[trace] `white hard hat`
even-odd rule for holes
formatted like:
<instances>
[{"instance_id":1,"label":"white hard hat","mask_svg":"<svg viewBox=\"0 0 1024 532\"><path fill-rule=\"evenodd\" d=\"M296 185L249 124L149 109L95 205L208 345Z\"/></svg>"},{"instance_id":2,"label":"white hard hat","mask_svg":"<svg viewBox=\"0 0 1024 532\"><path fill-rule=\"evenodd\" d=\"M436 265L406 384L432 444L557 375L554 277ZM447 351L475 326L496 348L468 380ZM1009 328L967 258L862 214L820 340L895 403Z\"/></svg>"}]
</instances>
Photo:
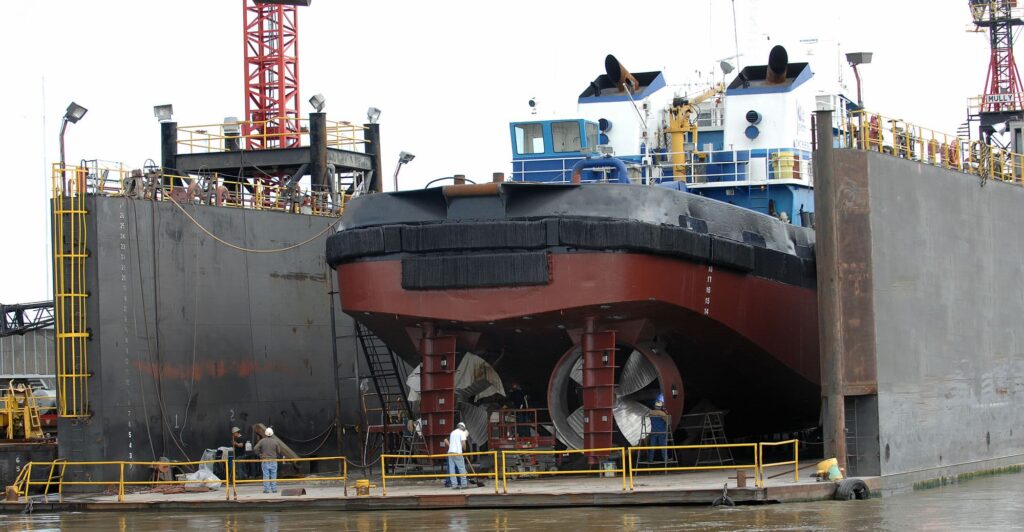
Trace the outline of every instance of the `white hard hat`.
<instances>
[{"instance_id":1,"label":"white hard hat","mask_svg":"<svg viewBox=\"0 0 1024 532\"><path fill-rule=\"evenodd\" d=\"M268 428L265 429L265 435L266 437L270 437L274 435L274 433L273 429L268 427Z\"/></svg>"},{"instance_id":2,"label":"white hard hat","mask_svg":"<svg viewBox=\"0 0 1024 532\"><path fill-rule=\"evenodd\" d=\"M466 427L465 423L461 422L459 424L458 422L457 428L464 429L466 429Z\"/></svg>"}]
</instances>

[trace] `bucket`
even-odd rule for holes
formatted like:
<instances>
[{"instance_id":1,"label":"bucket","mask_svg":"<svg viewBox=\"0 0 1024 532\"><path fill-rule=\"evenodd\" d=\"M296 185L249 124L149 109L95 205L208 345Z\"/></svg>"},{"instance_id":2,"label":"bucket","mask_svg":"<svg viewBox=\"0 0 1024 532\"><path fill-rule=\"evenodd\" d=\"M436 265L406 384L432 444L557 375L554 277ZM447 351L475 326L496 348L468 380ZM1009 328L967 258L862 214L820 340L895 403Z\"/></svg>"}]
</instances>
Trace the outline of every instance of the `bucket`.
<instances>
[{"instance_id":1,"label":"bucket","mask_svg":"<svg viewBox=\"0 0 1024 532\"><path fill-rule=\"evenodd\" d=\"M615 477L617 474L613 471L617 469L615 461L606 461L601 463L601 468L604 473L602 473L602 476L607 477Z\"/></svg>"},{"instance_id":2,"label":"bucket","mask_svg":"<svg viewBox=\"0 0 1024 532\"><path fill-rule=\"evenodd\" d=\"M369 480L363 479L357 480L355 485L356 491L357 496L369 496L370 486Z\"/></svg>"}]
</instances>

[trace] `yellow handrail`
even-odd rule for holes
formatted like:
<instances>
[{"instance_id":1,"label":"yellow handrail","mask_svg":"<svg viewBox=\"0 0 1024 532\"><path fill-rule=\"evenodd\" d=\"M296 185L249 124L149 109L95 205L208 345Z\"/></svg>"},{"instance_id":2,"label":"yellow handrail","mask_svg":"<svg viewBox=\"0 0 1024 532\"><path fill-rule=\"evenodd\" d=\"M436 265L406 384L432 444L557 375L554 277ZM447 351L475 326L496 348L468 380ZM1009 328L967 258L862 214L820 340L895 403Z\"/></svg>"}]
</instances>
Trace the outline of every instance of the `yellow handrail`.
<instances>
[{"instance_id":1,"label":"yellow handrail","mask_svg":"<svg viewBox=\"0 0 1024 532\"><path fill-rule=\"evenodd\" d=\"M434 479L452 477L492 477L495 484L495 493L498 493L497 451L478 451L478 452L431 454L407 455L385 454L381 455L381 477L382 495L387 496L386 485L387 479ZM473 456L491 456L494 466L494 473L470 473L452 474L448 473L414 474L387 474L387 459L401 459L405 460L416 459L432 460L451 457L452 456L468 457Z\"/></svg>"},{"instance_id":2,"label":"yellow handrail","mask_svg":"<svg viewBox=\"0 0 1024 532\"><path fill-rule=\"evenodd\" d=\"M630 459L631 464L629 482L632 489L635 474L639 472L701 471L751 469L754 473L755 487L764 487L761 475L762 470L759 458L759 445L755 443L735 443L729 444L684 445L660 446L645 446L631 447L630 451L664 450L662 451L676 450L719 449L750 448L753 455L754 463L749 465L742 464L696 466L646 467L633 467Z\"/></svg>"},{"instance_id":3,"label":"yellow handrail","mask_svg":"<svg viewBox=\"0 0 1024 532\"><path fill-rule=\"evenodd\" d=\"M162 466L197 466L205 464L223 464L226 477L229 471L227 458L219 460L213 460L181 462L111 461L75 461L57 460L50 462L31 462L25 466L27 471L23 483L24 491L18 494L28 496L29 489L33 486L46 486L44 493L48 494L52 481L52 472L58 464L61 468L61 473L58 485L58 493L62 499L63 486L117 486L118 502L123 502L125 497L125 486L136 485L182 485L193 483L224 485L226 501L230 499L231 478L216 480L145 480L139 481L125 480L125 467L133 468L139 466L147 467ZM118 470L118 480L64 481L64 475L68 467L82 467L85 466L116 466ZM31 477L31 470L33 466L42 466L50 468L50 475L45 482L41 481L33 481Z\"/></svg>"},{"instance_id":4,"label":"yellow handrail","mask_svg":"<svg viewBox=\"0 0 1024 532\"><path fill-rule=\"evenodd\" d=\"M320 482L341 481L343 486L343 495L347 497L347 459L343 456L336 456L332 457L310 457L267 459L231 459L232 464L230 471L231 484L235 499L237 500L237 484L256 484L265 482L262 478L242 479L237 479L237 463L253 463L280 462L294 463L311 462L336 461L340 462L339 475L293 478L278 478L273 482L286 483L291 482L314 481Z\"/></svg>"},{"instance_id":5,"label":"yellow handrail","mask_svg":"<svg viewBox=\"0 0 1024 532\"><path fill-rule=\"evenodd\" d=\"M758 450L761 471L762 487L764 480L764 469L770 467L788 465L793 465L794 483L799 482L799 471L798 467L799 455L799 440L794 439L777 442L761 442ZM793 445L793 460L780 462L764 463L763 453L765 447L783 446L784 445Z\"/></svg>"},{"instance_id":6,"label":"yellow handrail","mask_svg":"<svg viewBox=\"0 0 1024 532\"><path fill-rule=\"evenodd\" d=\"M629 458L624 447L617 447L613 448L583 449L549 450L502 450L501 473L501 480L504 493L508 494L507 485L508 476L517 476L528 475L533 476L550 475L593 474L613 473L622 475L623 490L632 489L631 479L627 484ZM507 455L553 455L576 454L607 453L614 453L619 452L622 465L616 469L608 469L566 470L551 471L509 472L507 468Z\"/></svg>"}]
</instances>

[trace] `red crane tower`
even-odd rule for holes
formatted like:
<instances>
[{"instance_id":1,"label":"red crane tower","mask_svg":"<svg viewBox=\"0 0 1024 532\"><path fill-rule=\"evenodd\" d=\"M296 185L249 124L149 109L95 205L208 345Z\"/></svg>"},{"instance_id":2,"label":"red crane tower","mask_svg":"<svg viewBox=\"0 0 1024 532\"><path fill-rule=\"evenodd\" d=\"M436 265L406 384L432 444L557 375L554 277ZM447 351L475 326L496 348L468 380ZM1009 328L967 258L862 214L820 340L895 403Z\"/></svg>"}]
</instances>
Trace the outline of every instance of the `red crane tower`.
<instances>
[{"instance_id":1,"label":"red crane tower","mask_svg":"<svg viewBox=\"0 0 1024 532\"><path fill-rule=\"evenodd\" d=\"M1024 93L1013 53L1014 28L1024 24L1016 9L1018 0L969 0L973 21L978 31L988 30L991 50L990 61L985 88L977 108L982 138L989 140L993 131L993 125L1018 117L1024 112Z\"/></svg>"},{"instance_id":2,"label":"red crane tower","mask_svg":"<svg viewBox=\"0 0 1024 532\"><path fill-rule=\"evenodd\" d=\"M242 0L244 21L244 47L246 114L242 133L247 140L246 149L259 149L299 147L300 142L299 113L299 79L297 6L308 6L311 0Z\"/></svg>"}]
</instances>

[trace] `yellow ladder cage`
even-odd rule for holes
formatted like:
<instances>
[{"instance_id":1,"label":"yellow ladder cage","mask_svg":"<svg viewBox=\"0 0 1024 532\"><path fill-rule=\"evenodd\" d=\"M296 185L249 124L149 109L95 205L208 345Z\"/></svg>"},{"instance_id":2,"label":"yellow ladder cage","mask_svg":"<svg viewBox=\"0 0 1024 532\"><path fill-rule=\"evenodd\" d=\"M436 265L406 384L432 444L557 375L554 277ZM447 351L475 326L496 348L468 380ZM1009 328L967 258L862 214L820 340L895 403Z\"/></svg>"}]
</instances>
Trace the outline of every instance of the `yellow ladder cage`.
<instances>
[{"instance_id":1,"label":"yellow ladder cage","mask_svg":"<svg viewBox=\"0 0 1024 532\"><path fill-rule=\"evenodd\" d=\"M88 418L88 369L87 344L90 334L87 326L86 303L88 292L86 288L87 232L86 220L87 212L85 200L88 186L88 172L86 168L54 164L52 174L52 217L52 242L54 282L55 345L58 405L58 416L64 418Z\"/></svg>"}]
</instances>

